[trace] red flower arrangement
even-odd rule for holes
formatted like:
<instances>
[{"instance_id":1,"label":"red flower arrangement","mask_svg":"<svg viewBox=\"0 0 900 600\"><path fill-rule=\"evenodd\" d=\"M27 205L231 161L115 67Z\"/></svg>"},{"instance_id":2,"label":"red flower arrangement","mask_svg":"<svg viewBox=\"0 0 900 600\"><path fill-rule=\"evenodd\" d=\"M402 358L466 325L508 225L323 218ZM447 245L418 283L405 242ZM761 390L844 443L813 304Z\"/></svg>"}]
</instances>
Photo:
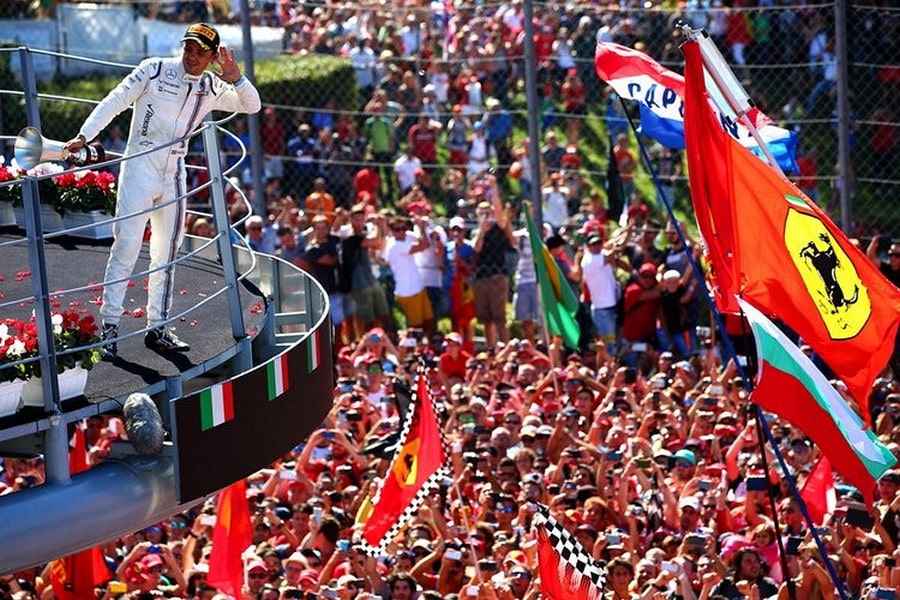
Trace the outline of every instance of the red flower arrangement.
<instances>
[{"instance_id":1,"label":"red flower arrangement","mask_svg":"<svg viewBox=\"0 0 900 600\"><path fill-rule=\"evenodd\" d=\"M67 171L52 178L57 188L58 198L56 205L56 210L61 213L68 211L75 212L99 211L110 216L115 212L116 196L116 177L111 173L104 171L87 170L74 172Z\"/></svg>"},{"instance_id":2,"label":"red flower arrangement","mask_svg":"<svg viewBox=\"0 0 900 600\"><path fill-rule=\"evenodd\" d=\"M21 203L21 197L22 193L20 185L13 184L1 185L9 182L14 182L23 176L24 172L15 165L5 165L0 162L0 202L8 202L14 204Z\"/></svg>"},{"instance_id":3,"label":"red flower arrangement","mask_svg":"<svg viewBox=\"0 0 900 600\"><path fill-rule=\"evenodd\" d=\"M99 328L93 315L80 315L74 308L63 312L53 313L51 317L54 341L57 354L57 371L60 373L79 364L84 368L90 370L100 359L100 350L96 347L70 352L70 350L100 342ZM0 382L27 379L41 375L40 361L36 360L8 367L10 363L39 356L37 329L34 316L28 321L7 319L0 322Z\"/></svg>"}]
</instances>

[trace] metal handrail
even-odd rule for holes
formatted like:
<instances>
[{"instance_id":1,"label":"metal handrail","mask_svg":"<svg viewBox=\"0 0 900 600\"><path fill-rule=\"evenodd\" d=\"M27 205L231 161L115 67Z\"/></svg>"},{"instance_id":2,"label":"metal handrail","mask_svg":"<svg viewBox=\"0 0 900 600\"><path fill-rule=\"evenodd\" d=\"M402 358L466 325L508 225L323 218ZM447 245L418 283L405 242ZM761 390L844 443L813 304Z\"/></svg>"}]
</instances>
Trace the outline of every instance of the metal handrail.
<instances>
[{"instance_id":1,"label":"metal handrail","mask_svg":"<svg viewBox=\"0 0 900 600\"><path fill-rule=\"evenodd\" d=\"M42 310L36 312L41 356L8 363L7 368L42 360L42 371L50 373L56 371L56 356L85 350L98 346L103 342L57 352L54 343L47 289L41 290L41 284L46 284L46 271L43 261L43 247L33 246L35 238L40 245L45 240L69 234L96 225L92 224L46 233L39 231L39 217L36 204L39 200L37 182L57 174L27 174L20 178L27 223L26 231L31 230L32 242L27 235L22 239L1 243L0 247L15 243L29 243L30 262L35 273L33 293L27 300L34 300ZM221 124L234 117L233 113L226 118L217 120L208 119L188 135L153 149L141 151L127 157L118 156L101 163L70 169L74 171L102 168L180 144L199 134L204 136L208 166L215 162L218 171L210 174L210 181L195 187L185 193L139 213L111 217L101 222L107 224L130 218L136 218L175 203L181 203L205 188L213 189L213 202L222 202L218 213L227 220L227 211L224 206L224 195L217 193L215 186L227 184L227 176L248 156L245 145L229 132L224 132L237 139L241 154L240 159L232 169L222 171L218 166L218 142L215 132L221 131ZM213 244L219 244L219 256L224 265L235 265L231 257L223 257L222 252L233 252L231 240L231 223L219 221L213 213L212 218L217 234L199 247L182 253L172 261L153 269L147 269L113 281L106 281L54 292L59 293L72 293L103 285L136 279L183 262L200 253ZM58 53L31 50L25 47L16 49L22 60L26 107L29 120L36 126L40 120L36 104L40 100L85 102L81 99L38 94L30 58L32 52L64 56ZM242 273L226 271L222 288L210 294L189 308L167 319L165 324L178 320L223 294L231 294L229 305L239 302L236 285L256 267L255 256L249 268ZM47 430L47 480L66 481L68 477L61 446L62 433ZM55 377L45 381L45 410L58 413L61 409ZM80 57L69 57L76 60L115 65L119 64ZM123 340L147 331L143 329L118 337ZM233 324L233 334L237 337L244 336L243 326L239 329ZM50 429L65 428L65 420L59 420L57 425L51 424ZM242 201L249 206L246 196L240 191ZM239 237L241 245L247 245L245 240ZM0 301L0 307L12 304ZM240 320L240 306L235 312ZM232 306L233 321L235 310Z\"/></svg>"}]
</instances>

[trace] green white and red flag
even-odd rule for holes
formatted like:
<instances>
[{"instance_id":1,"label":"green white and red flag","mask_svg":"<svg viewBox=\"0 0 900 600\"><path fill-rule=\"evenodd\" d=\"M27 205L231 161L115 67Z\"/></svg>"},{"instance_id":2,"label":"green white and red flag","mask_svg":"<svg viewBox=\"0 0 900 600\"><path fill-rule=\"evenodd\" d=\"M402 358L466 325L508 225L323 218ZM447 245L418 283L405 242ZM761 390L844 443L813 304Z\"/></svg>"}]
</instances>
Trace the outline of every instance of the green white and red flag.
<instances>
[{"instance_id":1,"label":"green white and red flag","mask_svg":"<svg viewBox=\"0 0 900 600\"><path fill-rule=\"evenodd\" d=\"M761 312L740 298L739 303L751 327L755 339L759 362L757 382L750 398L765 410L777 414L803 431L820 449L843 479L861 492L867 504L871 505L877 479L897 462L890 450L881 442L805 354Z\"/></svg>"}]
</instances>

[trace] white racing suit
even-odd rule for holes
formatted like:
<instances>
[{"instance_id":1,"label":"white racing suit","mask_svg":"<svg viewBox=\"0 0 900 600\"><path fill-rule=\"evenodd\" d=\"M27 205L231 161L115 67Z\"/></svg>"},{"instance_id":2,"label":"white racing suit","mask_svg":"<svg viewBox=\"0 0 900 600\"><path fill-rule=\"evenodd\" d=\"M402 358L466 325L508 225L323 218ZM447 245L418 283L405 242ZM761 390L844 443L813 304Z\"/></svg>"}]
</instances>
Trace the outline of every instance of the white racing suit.
<instances>
[{"instance_id":1,"label":"white racing suit","mask_svg":"<svg viewBox=\"0 0 900 600\"><path fill-rule=\"evenodd\" d=\"M180 57L170 58L153 58L145 60L98 104L84 123L80 132L87 141L93 140L119 113L134 105L125 156L164 145L189 134L211 110L247 113L256 113L261 106L258 90L243 76L235 86L227 83L208 71L197 77L185 72ZM122 162L118 184L116 217L133 214L182 196L186 191L184 157L188 149L187 140L151 153ZM183 238L186 197L150 213L113 223L114 240L106 268L105 282L131 276L140 251L147 219L151 222L150 269L155 269L174 260ZM173 296L173 264L150 274L148 284L147 318L149 327L156 327L168 320ZM117 325L124 311L124 302L128 281L104 285L100 314L105 324Z\"/></svg>"}]
</instances>

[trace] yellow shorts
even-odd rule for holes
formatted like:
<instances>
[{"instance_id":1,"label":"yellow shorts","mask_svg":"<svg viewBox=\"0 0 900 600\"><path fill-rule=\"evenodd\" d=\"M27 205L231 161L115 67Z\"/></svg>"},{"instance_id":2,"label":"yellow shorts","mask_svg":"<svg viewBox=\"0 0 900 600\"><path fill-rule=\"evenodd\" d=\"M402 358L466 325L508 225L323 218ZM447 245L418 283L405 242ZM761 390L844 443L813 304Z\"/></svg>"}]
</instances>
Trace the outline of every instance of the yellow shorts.
<instances>
[{"instance_id":1,"label":"yellow shorts","mask_svg":"<svg viewBox=\"0 0 900 600\"><path fill-rule=\"evenodd\" d=\"M407 321L407 327L421 327L425 321L433 320L433 310L426 291L424 288L422 291L412 296L405 297L395 296L395 300L406 317Z\"/></svg>"}]
</instances>

